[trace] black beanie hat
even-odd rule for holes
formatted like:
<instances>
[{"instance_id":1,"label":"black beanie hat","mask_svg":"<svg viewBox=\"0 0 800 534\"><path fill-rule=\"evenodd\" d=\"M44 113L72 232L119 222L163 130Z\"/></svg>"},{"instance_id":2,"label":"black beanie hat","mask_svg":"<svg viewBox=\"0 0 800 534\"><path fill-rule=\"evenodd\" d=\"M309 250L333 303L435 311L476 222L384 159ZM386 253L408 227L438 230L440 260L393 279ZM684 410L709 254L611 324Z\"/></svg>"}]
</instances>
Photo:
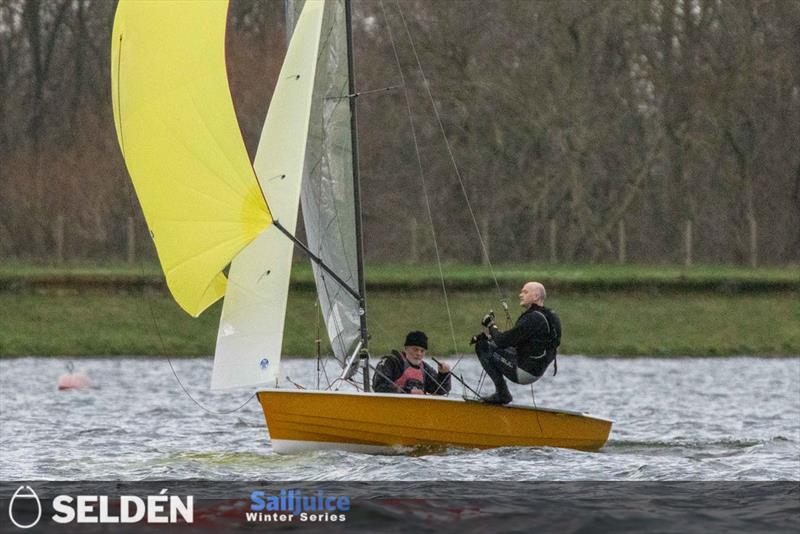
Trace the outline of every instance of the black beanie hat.
<instances>
[{"instance_id":1,"label":"black beanie hat","mask_svg":"<svg viewBox=\"0 0 800 534\"><path fill-rule=\"evenodd\" d=\"M407 334L405 341L404 346L416 346L421 347L427 350L428 346L428 339L425 333L421 331L412 331Z\"/></svg>"}]
</instances>

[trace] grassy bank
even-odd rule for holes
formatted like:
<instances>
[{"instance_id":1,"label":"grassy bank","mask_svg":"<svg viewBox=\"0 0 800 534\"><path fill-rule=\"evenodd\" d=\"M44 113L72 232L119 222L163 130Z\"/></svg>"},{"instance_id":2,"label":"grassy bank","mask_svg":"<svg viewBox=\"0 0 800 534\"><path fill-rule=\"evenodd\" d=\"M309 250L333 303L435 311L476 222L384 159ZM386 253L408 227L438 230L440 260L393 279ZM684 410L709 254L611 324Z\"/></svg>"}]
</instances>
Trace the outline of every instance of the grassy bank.
<instances>
[{"instance_id":1,"label":"grassy bank","mask_svg":"<svg viewBox=\"0 0 800 534\"><path fill-rule=\"evenodd\" d=\"M720 355L737 354L800 355L800 299L790 292L743 296L707 293L605 293L555 294L547 303L560 313L564 326L563 353L603 355ZM0 355L192 355L212 353L221 304L217 303L196 320L183 314L170 298L160 293L131 293L47 294L0 292ZM437 354L468 351L467 338L479 330L478 321L487 308L500 309L493 291L451 292L449 301L456 333L455 347L441 295L433 291L419 291L370 291L369 300L372 353L382 353L402 342L406 330L425 329L431 338L431 353ZM291 291L283 352L289 355L308 355L313 352L316 322L315 295L310 290ZM513 300L511 314L516 317L518 310Z\"/></svg>"},{"instance_id":2,"label":"grassy bank","mask_svg":"<svg viewBox=\"0 0 800 534\"><path fill-rule=\"evenodd\" d=\"M523 281L533 279L541 281L554 290L565 292L653 290L680 291L711 291L731 293L752 293L768 291L800 291L800 267L775 267L757 268L701 265L689 267L677 266L610 265L552 265L548 264L496 265L491 271L487 266L453 264L442 267L447 289L469 291L495 288L495 278L503 291L514 295ZM16 291L81 290L86 289L139 290L143 288L163 289L163 279L159 266L153 263L130 264L114 263L98 265L82 263L52 266L18 262L0 263L0 291ZM434 265L378 265L366 267L366 279L369 290L432 290L441 288L439 268ZM292 282L297 289L313 289L313 274L307 261L293 265Z\"/></svg>"}]
</instances>

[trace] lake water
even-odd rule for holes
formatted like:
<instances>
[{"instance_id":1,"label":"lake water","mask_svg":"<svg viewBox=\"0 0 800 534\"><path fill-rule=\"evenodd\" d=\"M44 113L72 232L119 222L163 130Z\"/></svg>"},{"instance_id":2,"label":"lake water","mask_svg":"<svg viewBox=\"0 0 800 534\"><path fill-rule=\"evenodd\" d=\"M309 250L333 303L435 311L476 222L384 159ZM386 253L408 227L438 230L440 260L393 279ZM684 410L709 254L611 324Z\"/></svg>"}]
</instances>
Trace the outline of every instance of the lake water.
<instances>
[{"instance_id":1,"label":"lake water","mask_svg":"<svg viewBox=\"0 0 800 534\"><path fill-rule=\"evenodd\" d=\"M84 391L57 391L56 384L68 360L61 358L9 358L0 360L0 480L153 480L176 479L237 480L559 480L800 480L800 358L658 358L612 359L561 356L558 376L548 376L535 387L538 406L584 411L616 420L608 443L600 452L590 453L548 448L508 448L484 451L455 449L407 456L372 456L332 451L282 457L272 452L261 409L255 398L229 415L209 414L188 397L177 382L166 359L120 357L75 359L76 369L88 374L93 387ZM172 359L175 370L193 397L212 411L230 411L249 399L249 392L221 394L209 392L210 358ZM305 385L313 385L316 374L313 360L284 361L285 374ZM473 357L465 357L457 368L469 382L476 382L480 369ZM530 387L512 389L516 402L531 403ZM454 384L454 394L461 394L461 385Z\"/></svg>"}]
</instances>

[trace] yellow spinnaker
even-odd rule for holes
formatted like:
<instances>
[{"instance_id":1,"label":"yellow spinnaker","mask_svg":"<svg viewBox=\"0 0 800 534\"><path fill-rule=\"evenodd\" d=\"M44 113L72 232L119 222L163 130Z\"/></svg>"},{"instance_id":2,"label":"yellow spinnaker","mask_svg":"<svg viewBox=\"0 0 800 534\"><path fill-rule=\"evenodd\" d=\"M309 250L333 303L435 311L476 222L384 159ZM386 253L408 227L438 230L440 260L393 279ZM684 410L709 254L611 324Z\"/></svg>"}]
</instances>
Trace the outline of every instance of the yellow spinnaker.
<instances>
[{"instance_id":1,"label":"yellow spinnaker","mask_svg":"<svg viewBox=\"0 0 800 534\"><path fill-rule=\"evenodd\" d=\"M226 279L222 271L234 256L270 224L272 219L246 152L234 110L227 79L225 60L225 32L228 0L180 1L168 0L146 1L121 0L117 8L112 37L112 97L117 134L124 158L157 250L169 289L180 306L195 317L225 294Z\"/></svg>"}]
</instances>

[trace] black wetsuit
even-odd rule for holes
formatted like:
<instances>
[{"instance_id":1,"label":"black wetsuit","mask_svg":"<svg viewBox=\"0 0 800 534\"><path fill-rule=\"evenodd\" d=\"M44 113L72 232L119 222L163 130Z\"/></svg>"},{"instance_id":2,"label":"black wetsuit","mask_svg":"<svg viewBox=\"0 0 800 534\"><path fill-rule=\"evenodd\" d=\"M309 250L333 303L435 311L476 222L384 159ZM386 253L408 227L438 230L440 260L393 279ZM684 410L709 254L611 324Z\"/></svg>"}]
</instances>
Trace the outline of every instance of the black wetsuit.
<instances>
[{"instance_id":1,"label":"black wetsuit","mask_svg":"<svg viewBox=\"0 0 800 534\"><path fill-rule=\"evenodd\" d=\"M503 380L503 376L516 383L529 384L543 376L547 368L555 359L561 336L561 325L558 316L550 309L534 304L522 313L513 327L502 333L494 324L490 330L491 339L481 338L476 344L476 353L483 367L496 386L498 392L508 393L507 386Z\"/></svg>"},{"instance_id":2,"label":"black wetsuit","mask_svg":"<svg viewBox=\"0 0 800 534\"><path fill-rule=\"evenodd\" d=\"M377 365L373 378L373 392L399 393L398 388L394 382L403 375L407 361L400 352L394 350L388 355L383 357ZM445 395L451 390L451 382L450 373L440 373L426 363L422 362L424 380L422 385L408 384L406 385L420 388L427 394ZM411 387L406 387L403 392L410 392Z\"/></svg>"}]
</instances>

